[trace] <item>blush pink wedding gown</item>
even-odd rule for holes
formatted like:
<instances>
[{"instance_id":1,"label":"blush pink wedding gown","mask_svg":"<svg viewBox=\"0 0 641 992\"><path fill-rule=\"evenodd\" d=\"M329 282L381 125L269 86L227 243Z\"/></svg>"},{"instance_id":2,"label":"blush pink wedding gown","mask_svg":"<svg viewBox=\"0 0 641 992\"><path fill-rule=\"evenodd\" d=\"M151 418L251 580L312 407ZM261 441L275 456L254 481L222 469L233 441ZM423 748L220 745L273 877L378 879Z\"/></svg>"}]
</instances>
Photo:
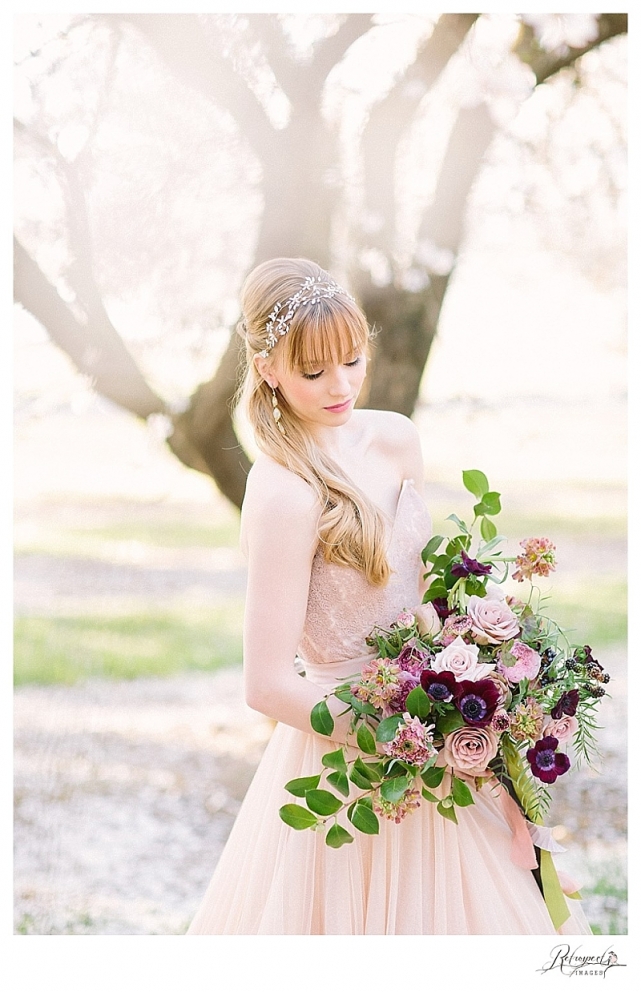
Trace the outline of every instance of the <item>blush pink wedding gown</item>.
<instances>
[{"instance_id":1,"label":"blush pink wedding gown","mask_svg":"<svg viewBox=\"0 0 641 992\"><path fill-rule=\"evenodd\" d=\"M284 824L277 813L282 804L296 801L282 786L291 779L319 773L322 755L338 746L330 741L279 722L275 728L247 792L207 890L187 935L483 935L543 935L556 933L532 872L510 861L512 834L500 803L487 786L475 795L475 804L458 810L458 825L444 819L428 801L398 824L381 819L379 835L364 835L342 820L356 839L338 850L326 846L323 832L297 831ZM425 505L411 480L404 480L387 551L393 574L387 586L374 589L357 571L325 562L319 551L313 562L304 635L298 651L308 678L327 689L359 671L361 664L375 654L364 642L374 625L388 626L402 610L417 606L421 551L430 536L431 522ZM567 900L571 915L560 931L565 934L592 933L578 900Z\"/></svg>"}]
</instances>

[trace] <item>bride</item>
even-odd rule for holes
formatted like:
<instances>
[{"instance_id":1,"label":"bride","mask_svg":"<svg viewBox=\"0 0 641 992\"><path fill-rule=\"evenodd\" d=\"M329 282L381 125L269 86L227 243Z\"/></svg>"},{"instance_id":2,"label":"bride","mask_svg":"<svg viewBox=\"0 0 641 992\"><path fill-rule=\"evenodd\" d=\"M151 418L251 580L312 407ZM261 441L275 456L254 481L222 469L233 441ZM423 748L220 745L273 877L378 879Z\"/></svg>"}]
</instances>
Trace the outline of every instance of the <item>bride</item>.
<instances>
[{"instance_id":1,"label":"bride","mask_svg":"<svg viewBox=\"0 0 641 992\"><path fill-rule=\"evenodd\" d=\"M511 827L495 794L487 786L477 794L475 804L460 811L458 826L438 815L427 802L398 822L382 821L379 836L357 833L353 843L329 849L321 831L294 831L279 818L278 808L291 800L284 783L317 772L323 754L347 742L349 719L334 696L328 700L335 724L331 740L312 731L309 713L334 685L355 674L375 652L364 642L374 625L388 626L403 609L416 609L423 598L421 552L431 534L431 521L423 499L423 469L418 431L408 418L393 412L354 408L368 369L370 331L357 302L316 264L304 259L279 258L258 265L243 283L241 332L246 342L246 367L241 397L260 452L250 472L242 511L241 544L248 563L244 634L244 673L247 704L278 721L188 934L552 934L556 933L532 872L510 861ZM575 901L562 933L590 934L589 924Z\"/></svg>"}]
</instances>

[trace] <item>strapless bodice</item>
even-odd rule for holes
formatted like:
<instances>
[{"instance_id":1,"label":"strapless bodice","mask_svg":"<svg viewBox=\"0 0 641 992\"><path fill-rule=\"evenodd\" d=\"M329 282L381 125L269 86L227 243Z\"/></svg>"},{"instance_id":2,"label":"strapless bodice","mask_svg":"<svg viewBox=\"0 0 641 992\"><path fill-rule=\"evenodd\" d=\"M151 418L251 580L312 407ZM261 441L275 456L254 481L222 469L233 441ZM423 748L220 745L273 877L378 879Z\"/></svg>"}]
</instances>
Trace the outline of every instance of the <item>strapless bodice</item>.
<instances>
[{"instance_id":1,"label":"strapless bodice","mask_svg":"<svg viewBox=\"0 0 641 992\"><path fill-rule=\"evenodd\" d=\"M373 587L360 572L345 566L326 562L319 548L313 560L304 630L298 653L309 678L323 685L333 683L359 671L362 664L375 655L375 649L367 646L365 639L376 625L387 628L403 609L413 610L420 604L419 584L423 568L420 555L431 534L431 520L427 508L412 479L406 479L402 483L394 519L388 538L387 554L392 573L386 586Z\"/></svg>"}]
</instances>

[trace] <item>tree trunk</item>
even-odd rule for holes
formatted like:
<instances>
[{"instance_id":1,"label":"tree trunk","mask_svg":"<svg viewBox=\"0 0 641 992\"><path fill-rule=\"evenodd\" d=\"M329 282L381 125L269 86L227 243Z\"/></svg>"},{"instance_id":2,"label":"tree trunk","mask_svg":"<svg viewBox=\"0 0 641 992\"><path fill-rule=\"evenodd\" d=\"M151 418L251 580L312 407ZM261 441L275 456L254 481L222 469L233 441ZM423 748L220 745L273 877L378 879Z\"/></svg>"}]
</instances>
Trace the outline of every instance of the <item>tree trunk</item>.
<instances>
[{"instance_id":1,"label":"tree trunk","mask_svg":"<svg viewBox=\"0 0 641 992\"><path fill-rule=\"evenodd\" d=\"M374 360L370 366L366 398L367 406L376 409L394 410L410 417L413 413L419 393L422 376L436 331L441 307L450 276L435 276L428 287L418 292L412 292L393 286L377 287L370 284L359 289L359 295L369 322L379 332L374 340Z\"/></svg>"}]
</instances>

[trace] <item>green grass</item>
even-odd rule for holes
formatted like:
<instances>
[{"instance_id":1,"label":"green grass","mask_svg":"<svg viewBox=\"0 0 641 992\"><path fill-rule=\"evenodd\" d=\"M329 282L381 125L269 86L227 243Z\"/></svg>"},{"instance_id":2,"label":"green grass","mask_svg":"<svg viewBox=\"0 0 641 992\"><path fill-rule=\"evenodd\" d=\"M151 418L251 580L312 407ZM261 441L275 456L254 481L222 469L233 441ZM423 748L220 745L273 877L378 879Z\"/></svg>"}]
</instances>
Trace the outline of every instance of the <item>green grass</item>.
<instances>
[{"instance_id":1,"label":"green grass","mask_svg":"<svg viewBox=\"0 0 641 992\"><path fill-rule=\"evenodd\" d=\"M595 579L590 582L584 580L565 586L553 586L546 613L564 628L571 643L587 643L597 649L624 642L627 636L627 583L621 578Z\"/></svg>"},{"instance_id":2,"label":"green grass","mask_svg":"<svg viewBox=\"0 0 641 992\"><path fill-rule=\"evenodd\" d=\"M615 935L627 934L627 884L624 865L617 860L598 867L593 880L581 890L587 916L594 934Z\"/></svg>"},{"instance_id":3,"label":"green grass","mask_svg":"<svg viewBox=\"0 0 641 992\"><path fill-rule=\"evenodd\" d=\"M242 602L233 601L222 607L181 613L168 611L114 616L21 616L15 620L14 683L18 685L29 683L49 684L60 683L71 684L87 678L125 679L146 676L166 676L190 670L210 671L225 665L240 664L242 656Z\"/></svg>"},{"instance_id":4,"label":"green grass","mask_svg":"<svg viewBox=\"0 0 641 992\"><path fill-rule=\"evenodd\" d=\"M29 537L16 540L15 552L47 554L59 557L78 556L85 558L109 556L109 551L116 546L131 543L153 548L187 549L194 548L205 550L220 547L238 547L239 533L239 521L231 520L209 524L199 522L179 521L123 521L102 527L68 528L58 526L50 530L41 527Z\"/></svg>"}]
</instances>

